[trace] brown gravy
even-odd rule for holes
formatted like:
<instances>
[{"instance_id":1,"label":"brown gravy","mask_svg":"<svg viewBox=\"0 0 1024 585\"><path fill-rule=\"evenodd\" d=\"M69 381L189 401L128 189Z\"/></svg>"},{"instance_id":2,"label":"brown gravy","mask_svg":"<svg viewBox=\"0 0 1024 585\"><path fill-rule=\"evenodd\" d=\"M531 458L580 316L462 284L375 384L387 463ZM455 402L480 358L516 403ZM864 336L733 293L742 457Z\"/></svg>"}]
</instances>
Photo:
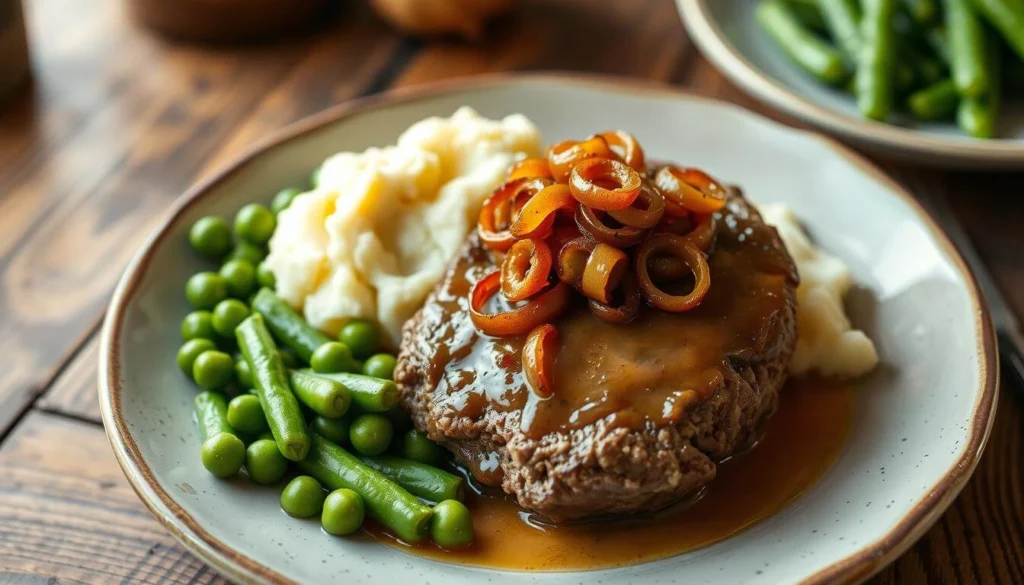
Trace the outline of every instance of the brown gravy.
<instances>
[{"instance_id":1,"label":"brown gravy","mask_svg":"<svg viewBox=\"0 0 1024 585\"><path fill-rule=\"evenodd\" d=\"M851 427L854 411L854 393L851 387L818 380L790 381L782 391L779 410L766 425L763 436L754 448L719 465L717 477L700 498L644 519L543 527L528 523L522 510L507 496L472 495L467 503L473 514L476 539L472 546L459 551L444 551L433 545L408 546L368 523L369 534L384 544L415 554L443 561L483 567L528 571L595 569L635 564L679 554L718 542L774 514L811 487L840 455Z\"/></svg>"}]
</instances>

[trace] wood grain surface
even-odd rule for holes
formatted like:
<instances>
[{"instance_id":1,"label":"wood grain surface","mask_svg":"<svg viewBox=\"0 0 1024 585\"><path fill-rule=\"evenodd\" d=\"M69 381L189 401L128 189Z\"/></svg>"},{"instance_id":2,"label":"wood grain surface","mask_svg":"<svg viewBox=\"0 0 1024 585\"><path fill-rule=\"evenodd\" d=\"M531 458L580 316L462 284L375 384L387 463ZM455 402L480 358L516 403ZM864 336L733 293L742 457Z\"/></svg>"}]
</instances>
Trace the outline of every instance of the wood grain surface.
<instances>
[{"instance_id":1,"label":"wood grain surface","mask_svg":"<svg viewBox=\"0 0 1024 585\"><path fill-rule=\"evenodd\" d=\"M29 0L26 4L36 72L34 87L0 106L0 583L220 583L215 573L184 550L145 510L125 481L104 438L95 397L98 322L117 278L137 247L183 189L276 129L343 100L391 88L481 72L527 70L577 70L661 80L748 107L779 119L725 81L688 42L671 0L523 0L514 13L495 24L480 44L411 40L392 33L358 2L347 2L339 20L304 38L267 45L207 48L167 43L130 24L117 0ZM938 524L914 547L873 581L888 584L974 583L1011 585L1024 582L1024 403L1004 390L989 446L971 482ZM1022 175L951 173L880 163L901 179L949 197L1015 311L1024 315L1024 204Z\"/></svg>"}]
</instances>

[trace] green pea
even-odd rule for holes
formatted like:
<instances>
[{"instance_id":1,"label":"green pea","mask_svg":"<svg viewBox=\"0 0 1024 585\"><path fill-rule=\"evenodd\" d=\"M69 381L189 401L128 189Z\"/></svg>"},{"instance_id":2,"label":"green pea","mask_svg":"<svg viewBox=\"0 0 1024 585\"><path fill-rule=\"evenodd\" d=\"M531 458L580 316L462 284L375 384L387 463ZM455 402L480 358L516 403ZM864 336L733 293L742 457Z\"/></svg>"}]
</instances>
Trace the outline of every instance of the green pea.
<instances>
[{"instance_id":1,"label":"green pea","mask_svg":"<svg viewBox=\"0 0 1024 585\"><path fill-rule=\"evenodd\" d=\"M235 329L239 324L249 316L250 310L248 306L240 300L234 299L227 299L217 304L213 311L212 315L213 329L221 336L228 339L234 339Z\"/></svg>"},{"instance_id":2,"label":"green pea","mask_svg":"<svg viewBox=\"0 0 1024 585\"><path fill-rule=\"evenodd\" d=\"M203 389L216 389L225 386L234 378L234 362L229 354L215 350L208 350L198 355L195 359L192 369L192 376L197 385Z\"/></svg>"},{"instance_id":3,"label":"green pea","mask_svg":"<svg viewBox=\"0 0 1024 585\"><path fill-rule=\"evenodd\" d=\"M200 272L190 277L186 284L185 291L186 299L194 308L208 310L227 297L227 283L219 274L212 272Z\"/></svg>"},{"instance_id":4,"label":"green pea","mask_svg":"<svg viewBox=\"0 0 1024 585\"><path fill-rule=\"evenodd\" d=\"M270 209L275 214L279 213L290 206L295 197L302 193L302 191L293 187L283 189L276 194L272 200Z\"/></svg>"},{"instance_id":5,"label":"green pea","mask_svg":"<svg viewBox=\"0 0 1024 585\"><path fill-rule=\"evenodd\" d=\"M325 498L321 484L311 476L298 476L289 482L282 492L280 501L282 509L292 517L305 518L316 516L321 512Z\"/></svg>"},{"instance_id":6,"label":"green pea","mask_svg":"<svg viewBox=\"0 0 1024 585\"><path fill-rule=\"evenodd\" d=\"M360 320L354 320L343 326L339 335L339 341L348 346L354 356L360 359L364 359L370 356L379 349L380 335L379 329L375 324L368 321Z\"/></svg>"},{"instance_id":7,"label":"green pea","mask_svg":"<svg viewBox=\"0 0 1024 585\"><path fill-rule=\"evenodd\" d=\"M363 365L363 373L369 376L391 380L393 380L393 376L396 365L396 359L394 355L383 353L370 356Z\"/></svg>"},{"instance_id":8,"label":"green pea","mask_svg":"<svg viewBox=\"0 0 1024 585\"><path fill-rule=\"evenodd\" d=\"M256 270L253 264L246 260L240 259L233 259L225 263L220 269L219 273L226 281L229 295L234 298L241 299L245 299L255 290L257 281Z\"/></svg>"},{"instance_id":9,"label":"green pea","mask_svg":"<svg viewBox=\"0 0 1024 585\"><path fill-rule=\"evenodd\" d=\"M268 288L273 290L276 285L276 277L265 261L260 263L257 269L257 280L260 286Z\"/></svg>"},{"instance_id":10,"label":"green pea","mask_svg":"<svg viewBox=\"0 0 1024 585\"><path fill-rule=\"evenodd\" d=\"M262 204L251 203L241 208L235 216L234 229L236 237L260 245L266 244L272 235L276 226L276 220L274 214Z\"/></svg>"},{"instance_id":11,"label":"green pea","mask_svg":"<svg viewBox=\"0 0 1024 585\"><path fill-rule=\"evenodd\" d=\"M353 367L354 361L352 354L347 346L338 342L329 342L323 344L315 350L310 359L310 364L314 372L321 373L333 373L350 371Z\"/></svg>"},{"instance_id":12,"label":"green pea","mask_svg":"<svg viewBox=\"0 0 1024 585\"><path fill-rule=\"evenodd\" d=\"M213 216L207 216L196 221L191 228L189 234L189 240L193 248L203 256L213 260L220 260L231 249L232 241L231 231L226 221L221 218Z\"/></svg>"},{"instance_id":13,"label":"green pea","mask_svg":"<svg viewBox=\"0 0 1024 585\"><path fill-rule=\"evenodd\" d=\"M235 247L228 256L228 260L238 259L247 261L254 266L260 264L267 255L267 250L262 246L257 245L244 240L238 242Z\"/></svg>"},{"instance_id":14,"label":"green pea","mask_svg":"<svg viewBox=\"0 0 1024 585\"><path fill-rule=\"evenodd\" d=\"M344 445L348 443L349 437L350 425L347 419L343 418L335 419L330 419L316 415L312 423L312 428L315 433L339 445Z\"/></svg>"},{"instance_id":15,"label":"green pea","mask_svg":"<svg viewBox=\"0 0 1024 585\"><path fill-rule=\"evenodd\" d=\"M240 354L236 354L235 359L235 371L236 377L239 383L246 388L254 388L254 383L252 373L247 361Z\"/></svg>"},{"instance_id":16,"label":"green pea","mask_svg":"<svg viewBox=\"0 0 1024 585\"><path fill-rule=\"evenodd\" d=\"M242 394L232 399L229 403L226 417L229 424L236 430L249 435L257 435L268 428L268 424L258 397L251 394Z\"/></svg>"},{"instance_id":17,"label":"green pea","mask_svg":"<svg viewBox=\"0 0 1024 585\"><path fill-rule=\"evenodd\" d=\"M365 516L365 507L362 499L354 490L342 488L333 491L327 497L324 502L321 518L321 525L327 533L340 536L350 534L360 529Z\"/></svg>"},{"instance_id":18,"label":"green pea","mask_svg":"<svg viewBox=\"0 0 1024 585\"><path fill-rule=\"evenodd\" d=\"M403 437L403 456L407 459L409 459L430 465L435 465L441 455L441 449L439 446L417 430L413 429L405 433Z\"/></svg>"},{"instance_id":19,"label":"green pea","mask_svg":"<svg viewBox=\"0 0 1024 585\"><path fill-rule=\"evenodd\" d=\"M263 485L271 484L280 480L286 472L288 467L288 461L280 452L275 441L271 440L261 439L250 444L246 450L245 459L246 470L251 480L255 483Z\"/></svg>"},{"instance_id":20,"label":"green pea","mask_svg":"<svg viewBox=\"0 0 1024 585\"><path fill-rule=\"evenodd\" d=\"M240 468L245 458L246 452L244 444L238 437L228 432L223 432L205 440L201 447L201 461L205 468L213 475L223 478L230 477L236 474Z\"/></svg>"},{"instance_id":21,"label":"green pea","mask_svg":"<svg viewBox=\"0 0 1024 585\"><path fill-rule=\"evenodd\" d=\"M471 543L474 537L473 523L469 511L464 504L456 500L446 500L439 503L434 507L430 522L430 532L432 540L441 547L449 549L462 547Z\"/></svg>"},{"instance_id":22,"label":"green pea","mask_svg":"<svg viewBox=\"0 0 1024 585\"><path fill-rule=\"evenodd\" d=\"M216 335L212 322L212 314L208 311L203 310L190 312L183 320L180 329L181 336L184 341L195 339L215 339Z\"/></svg>"},{"instance_id":23,"label":"green pea","mask_svg":"<svg viewBox=\"0 0 1024 585\"><path fill-rule=\"evenodd\" d=\"M214 342L208 339L202 338L196 338L186 342L179 348L176 359L179 367L185 374L192 378L193 372L193 366L198 356L208 351L216 350L216 346Z\"/></svg>"},{"instance_id":24,"label":"green pea","mask_svg":"<svg viewBox=\"0 0 1024 585\"><path fill-rule=\"evenodd\" d=\"M364 455L375 456L385 452L391 442L393 430L390 420L385 416L377 414L363 414L355 419L351 425L349 435L350 442L355 450Z\"/></svg>"}]
</instances>

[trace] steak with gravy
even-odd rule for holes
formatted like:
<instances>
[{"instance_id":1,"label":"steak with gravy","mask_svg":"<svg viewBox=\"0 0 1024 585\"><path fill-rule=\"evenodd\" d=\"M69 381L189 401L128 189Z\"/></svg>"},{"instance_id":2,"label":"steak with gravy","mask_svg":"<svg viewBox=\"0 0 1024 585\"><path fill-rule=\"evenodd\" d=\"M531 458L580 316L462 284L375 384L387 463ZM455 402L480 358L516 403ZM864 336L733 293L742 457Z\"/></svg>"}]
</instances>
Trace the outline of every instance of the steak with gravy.
<instances>
[{"instance_id":1,"label":"steak with gravy","mask_svg":"<svg viewBox=\"0 0 1024 585\"><path fill-rule=\"evenodd\" d=\"M596 319L582 299L555 321L560 337L554 368L554 396L540 401L527 386L520 358L524 337L497 338L479 334L470 318L468 296L473 283L501 263L472 233L421 310L404 327L395 378L401 390L401 404L410 413L417 429L444 446L484 485L500 486L523 506L556 522L601 516L648 512L677 501L714 479L716 463L752 445L763 421L774 412L796 339L796 268L774 228L767 225L736 189L731 189L725 208L718 212L718 237L709 259L712 286L700 306L686 313L667 313L644 306L635 320L623 326Z\"/></svg>"}]
</instances>

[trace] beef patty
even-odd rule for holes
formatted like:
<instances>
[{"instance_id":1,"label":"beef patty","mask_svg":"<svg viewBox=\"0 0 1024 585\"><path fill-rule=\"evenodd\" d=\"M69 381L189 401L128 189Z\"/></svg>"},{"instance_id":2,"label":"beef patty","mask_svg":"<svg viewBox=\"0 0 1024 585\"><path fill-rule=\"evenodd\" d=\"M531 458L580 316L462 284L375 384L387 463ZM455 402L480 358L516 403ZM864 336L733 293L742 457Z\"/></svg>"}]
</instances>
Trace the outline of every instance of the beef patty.
<instances>
[{"instance_id":1,"label":"beef patty","mask_svg":"<svg viewBox=\"0 0 1024 585\"><path fill-rule=\"evenodd\" d=\"M645 307L629 325L610 325L593 316L582 301L556 320L561 341L554 367L554 397L541 401L527 388L520 359L524 338L495 338L479 334L469 318L468 295L473 282L494 269L497 261L472 234L424 306L405 326L395 374L404 408L411 414L416 428L448 448L482 484L500 486L517 497L520 505L557 521L652 510L674 502L714 479L717 462L749 446L756 438L761 422L774 411L796 338L795 289L798 282L797 270L774 228L763 223L759 215L734 188L718 218L718 237L710 258L711 288L699 308L676 315Z\"/></svg>"}]
</instances>

